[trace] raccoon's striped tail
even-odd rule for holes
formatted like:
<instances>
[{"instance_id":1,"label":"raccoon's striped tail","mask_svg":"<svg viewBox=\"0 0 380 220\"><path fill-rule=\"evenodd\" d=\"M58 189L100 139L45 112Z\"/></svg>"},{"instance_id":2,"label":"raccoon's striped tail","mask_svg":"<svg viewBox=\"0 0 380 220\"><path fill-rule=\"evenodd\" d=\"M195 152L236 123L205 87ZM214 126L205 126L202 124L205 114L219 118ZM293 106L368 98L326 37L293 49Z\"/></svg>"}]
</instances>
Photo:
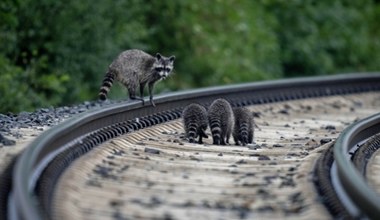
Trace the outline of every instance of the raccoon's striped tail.
<instances>
[{"instance_id":1,"label":"raccoon's striped tail","mask_svg":"<svg viewBox=\"0 0 380 220\"><path fill-rule=\"evenodd\" d=\"M222 134L221 125L221 124L219 120L217 120L213 119L215 120L210 120L210 128L212 135L213 140L213 144L219 145L223 143L222 137L221 132Z\"/></svg>"},{"instance_id":2,"label":"raccoon's striped tail","mask_svg":"<svg viewBox=\"0 0 380 220\"><path fill-rule=\"evenodd\" d=\"M107 95L109 91L112 86L115 77L113 73L114 72L108 71L105 76L103 80L102 85L100 88L99 95L99 99L102 100L106 100L107 96Z\"/></svg>"},{"instance_id":3,"label":"raccoon's striped tail","mask_svg":"<svg viewBox=\"0 0 380 220\"><path fill-rule=\"evenodd\" d=\"M189 123L188 126L188 135L189 143L195 143L195 139L197 135L197 124L195 123Z\"/></svg>"},{"instance_id":4,"label":"raccoon's striped tail","mask_svg":"<svg viewBox=\"0 0 380 220\"><path fill-rule=\"evenodd\" d=\"M239 129L239 133L241 138L241 141L244 147L247 143L248 145L249 139L249 127L248 123L242 123Z\"/></svg>"}]
</instances>

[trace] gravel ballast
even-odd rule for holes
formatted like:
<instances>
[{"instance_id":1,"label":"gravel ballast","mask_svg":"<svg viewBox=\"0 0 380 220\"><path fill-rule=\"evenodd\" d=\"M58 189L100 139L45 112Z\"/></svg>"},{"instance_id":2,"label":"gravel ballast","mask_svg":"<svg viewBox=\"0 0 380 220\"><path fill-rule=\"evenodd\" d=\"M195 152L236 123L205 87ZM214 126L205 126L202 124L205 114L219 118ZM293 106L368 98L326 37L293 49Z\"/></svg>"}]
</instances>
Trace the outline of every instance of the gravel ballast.
<instances>
[{"instance_id":1,"label":"gravel ballast","mask_svg":"<svg viewBox=\"0 0 380 220\"><path fill-rule=\"evenodd\" d=\"M16 145L16 140L23 136L22 129L33 129L42 131L55 125L56 125L73 116L87 111L91 109L99 108L123 101L108 101L86 101L80 104L71 106L58 107L40 108L33 112L21 112L16 114L12 113L0 114L0 147Z\"/></svg>"}]
</instances>

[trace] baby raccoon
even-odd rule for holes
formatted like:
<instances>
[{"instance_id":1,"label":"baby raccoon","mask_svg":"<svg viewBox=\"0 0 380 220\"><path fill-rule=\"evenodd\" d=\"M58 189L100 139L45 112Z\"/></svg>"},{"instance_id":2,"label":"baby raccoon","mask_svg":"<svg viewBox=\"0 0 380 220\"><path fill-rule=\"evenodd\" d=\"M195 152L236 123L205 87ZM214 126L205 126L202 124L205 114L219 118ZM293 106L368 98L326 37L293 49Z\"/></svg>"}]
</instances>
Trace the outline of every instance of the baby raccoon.
<instances>
[{"instance_id":1,"label":"baby raccoon","mask_svg":"<svg viewBox=\"0 0 380 220\"><path fill-rule=\"evenodd\" d=\"M169 76L172 73L175 56L165 57L157 53L155 57L152 56L140 50L134 49L123 51L112 63L111 63L105 76L99 92L99 96L100 100L105 100L115 78L128 89L130 99L137 99L143 101L144 104L143 94L145 85L148 84L151 105L155 106L153 99L153 92L154 83ZM136 91L139 86L140 92L140 97L136 97Z\"/></svg>"},{"instance_id":2,"label":"baby raccoon","mask_svg":"<svg viewBox=\"0 0 380 220\"><path fill-rule=\"evenodd\" d=\"M236 144L238 146L240 141L243 146L244 146L253 142L254 129L253 125L254 121L252 113L246 108L242 107L238 107L240 108L234 108L233 110L235 119L235 123L233 133L233 137Z\"/></svg>"},{"instance_id":3,"label":"baby raccoon","mask_svg":"<svg viewBox=\"0 0 380 220\"><path fill-rule=\"evenodd\" d=\"M216 99L211 105L208 111L208 116L209 124L211 131L213 139L213 144L218 145L226 145L229 141L230 136L233 128L234 122L234 117L232 109L230 103L224 99Z\"/></svg>"},{"instance_id":4,"label":"baby raccoon","mask_svg":"<svg viewBox=\"0 0 380 220\"><path fill-rule=\"evenodd\" d=\"M202 106L198 104L189 104L184 110L182 114L185 131L186 135L189 140L190 143L194 143L194 139L198 137L199 136L198 144L202 144L202 137L207 138L209 137L205 134L205 130L206 130L208 125L207 118L207 113L206 109Z\"/></svg>"}]
</instances>

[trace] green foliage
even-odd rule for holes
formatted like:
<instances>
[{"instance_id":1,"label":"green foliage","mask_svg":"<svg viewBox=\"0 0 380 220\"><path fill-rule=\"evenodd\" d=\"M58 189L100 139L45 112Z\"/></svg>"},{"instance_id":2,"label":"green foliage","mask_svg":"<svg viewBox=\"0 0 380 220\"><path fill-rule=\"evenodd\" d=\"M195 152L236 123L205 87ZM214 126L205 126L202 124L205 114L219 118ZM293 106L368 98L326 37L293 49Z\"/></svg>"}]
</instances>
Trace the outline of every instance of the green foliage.
<instances>
[{"instance_id":1,"label":"green foliage","mask_svg":"<svg viewBox=\"0 0 380 220\"><path fill-rule=\"evenodd\" d=\"M212 1L179 1L175 3L162 1L155 1L151 5L153 16L153 27L159 27L151 31L154 39L159 43L153 48L157 50L161 48L175 52L177 57L176 64L176 80L171 81L173 86L179 84L181 88L206 86L264 79L270 79L281 76L279 54L276 36L272 28L274 20L266 14L263 7L253 1L220 1L216 3ZM163 26L159 24L169 24Z\"/></svg>"},{"instance_id":2,"label":"green foliage","mask_svg":"<svg viewBox=\"0 0 380 220\"><path fill-rule=\"evenodd\" d=\"M37 106L52 105L59 105L61 100L57 94L63 94L67 92L66 84L70 79L67 74L61 74L41 75L39 78L33 67L25 70L17 66L12 65L7 59L0 55L0 90L3 95L0 103L1 108L4 112L12 110L16 112L23 111L30 111ZM38 65L37 63L32 65Z\"/></svg>"},{"instance_id":3,"label":"green foliage","mask_svg":"<svg viewBox=\"0 0 380 220\"><path fill-rule=\"evenodd\" d=\"M371 52L370 28L368 15L372 14L372 4L370 0L359 1L349 1L345 0L333 1L292 1L268 0L264 2L268 11L272 12L277 19L278 23L276 30L281 48L281 59L285 76L306 75L317 75L340 72L355 71L367 71L373 62L373 60L368 59ZM378 69L378 66L372 70Z\"/></svg>"},{"instance_id":4,"label":"green foliage","mask_svg":"<svg viewBox=\"0 0 380 220\"><path fill-rule=\"evenodd\" d=\"M338 0L333 2L325 0L294 0L288 1L278 0L240 1L236 0L194 1L102 0L96 2L89 0L78 1L72 0L63 1L49 0L1 0L0 5L0 84L0 112L30 110L37 107L68 104L97 98L98 89L108 66L121 51L131 48L138 48L153 54L159 52L165 55L176 55L175 74L170 78L158 84L156 90L161 92L191 88L304 75L319 75L343 72L370 71L379 70L380 47L379 34L380 3L369 0L358 1ZM111 89L110 98L127 98L126 89L116 85Z\"/></svg>"}]
</instances>

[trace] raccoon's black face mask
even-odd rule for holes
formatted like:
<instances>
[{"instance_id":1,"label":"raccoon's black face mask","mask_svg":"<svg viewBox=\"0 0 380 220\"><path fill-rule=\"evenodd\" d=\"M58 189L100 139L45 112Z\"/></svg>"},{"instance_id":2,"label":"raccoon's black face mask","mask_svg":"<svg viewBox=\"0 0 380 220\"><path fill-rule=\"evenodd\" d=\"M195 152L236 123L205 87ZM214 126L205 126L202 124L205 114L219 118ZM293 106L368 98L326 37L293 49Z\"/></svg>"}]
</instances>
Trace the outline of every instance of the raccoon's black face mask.
<instances>
[{"instance_id":1,"label":"raccoon's black face mask","mask_svg":"<svg viewBox=\"0 0 380 220\"><path fill-rule=\"evenodd\" d=\"M158 53L157 53L156 57L156 61L154 65L154 68L157 74L159 75L160 79L164 79L168 77L171 73L173 69L174 62L175 56L172 56L168 58L163 56Z\"/></svg>"}]
</instances>

